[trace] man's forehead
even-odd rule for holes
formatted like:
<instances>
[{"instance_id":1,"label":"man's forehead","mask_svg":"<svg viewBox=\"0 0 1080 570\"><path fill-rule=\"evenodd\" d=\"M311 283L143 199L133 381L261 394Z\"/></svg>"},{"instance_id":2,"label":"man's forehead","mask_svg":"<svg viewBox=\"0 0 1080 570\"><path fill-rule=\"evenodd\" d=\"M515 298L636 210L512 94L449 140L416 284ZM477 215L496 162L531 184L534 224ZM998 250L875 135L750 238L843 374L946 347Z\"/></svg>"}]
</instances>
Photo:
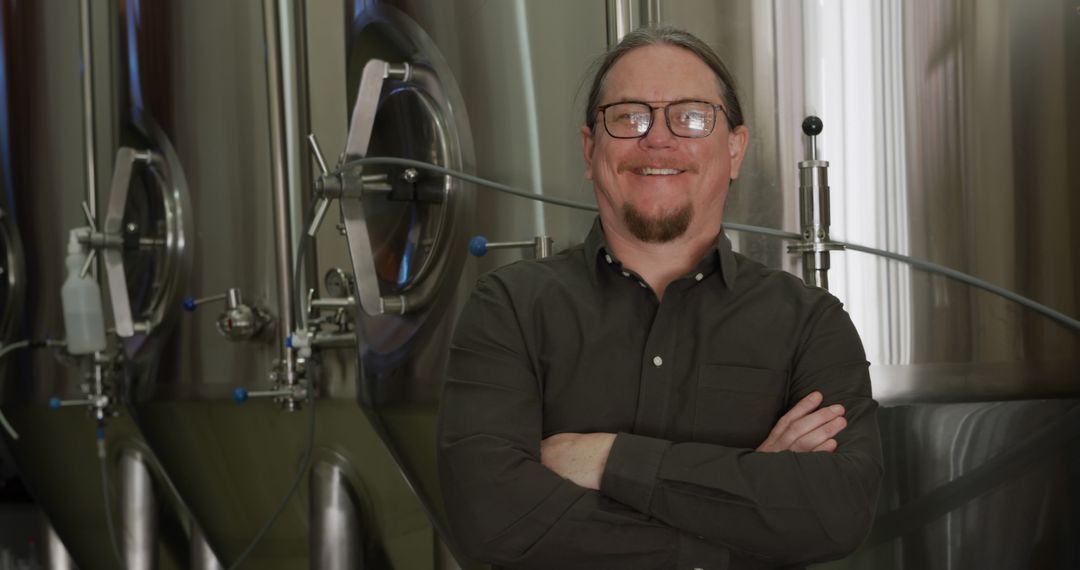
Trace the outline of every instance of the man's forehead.
<instances>
[{"instance_id":1,"label":"man's forehead","mask_svg":"<svg viewBox=\"0 0 1080 570\"><path fill-rule=\"evenodd\" d=\"M666 102L693 99L712 100L723 95L723 89L719 78L708 64L695 53L680 47L662 44L639 47L628 52L613 64L602 84L601 99L606 103L626 101Z\"/></svg>"}]
</instances>

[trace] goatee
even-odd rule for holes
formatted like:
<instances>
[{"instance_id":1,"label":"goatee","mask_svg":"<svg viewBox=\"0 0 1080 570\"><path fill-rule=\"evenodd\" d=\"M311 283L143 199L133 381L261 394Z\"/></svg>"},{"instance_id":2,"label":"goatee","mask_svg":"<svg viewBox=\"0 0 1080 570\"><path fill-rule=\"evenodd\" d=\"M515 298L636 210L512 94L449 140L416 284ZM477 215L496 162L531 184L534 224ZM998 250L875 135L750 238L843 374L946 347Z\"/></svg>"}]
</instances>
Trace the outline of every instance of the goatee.
<instances>
[{"instance_id":1,"label":"goatee","mask_svg":"<svg viewBox=\"0 0 1080 570\"><path fill-rule=\"evenodd\" d=\"M638 239L647 243L667 243L683 235L687 230L692 217L693 209L690 203L674 211L664 213L656 217L647 217L631 204L624 204L623 213L624 222L631 233Z\"/></svg>"}]
</instances>

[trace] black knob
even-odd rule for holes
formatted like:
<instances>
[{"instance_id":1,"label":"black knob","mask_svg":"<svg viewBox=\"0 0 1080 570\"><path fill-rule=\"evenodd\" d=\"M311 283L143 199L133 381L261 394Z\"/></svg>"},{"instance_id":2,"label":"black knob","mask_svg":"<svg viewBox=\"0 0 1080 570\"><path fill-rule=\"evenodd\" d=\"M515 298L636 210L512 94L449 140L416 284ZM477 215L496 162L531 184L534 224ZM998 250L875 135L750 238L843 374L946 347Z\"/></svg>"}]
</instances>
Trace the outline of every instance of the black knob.
<instances>
[{"instance_id":1,"label":"black knob","mask_svg":"<svg viewBox=\"0 0 1080 570\"><path fill-rule=\"evenodd\" d=\"M805 118L802 124L802 129L805 134L809 136L815 136L820 134L823 129L823 123L819 117L811 115Z\"/></svg>"}]
</instances>

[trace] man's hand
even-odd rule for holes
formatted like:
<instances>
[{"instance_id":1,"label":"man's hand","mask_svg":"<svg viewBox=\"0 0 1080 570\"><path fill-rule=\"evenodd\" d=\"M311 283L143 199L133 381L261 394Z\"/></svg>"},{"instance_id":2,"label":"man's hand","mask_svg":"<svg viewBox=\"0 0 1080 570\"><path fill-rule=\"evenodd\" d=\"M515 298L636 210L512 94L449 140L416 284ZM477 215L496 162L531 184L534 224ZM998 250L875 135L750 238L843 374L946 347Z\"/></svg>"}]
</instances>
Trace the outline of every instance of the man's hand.
<instances>
[{"instance_id":1,"label":"man's hand","mask_svg":"<svg viewBox=\"0 0 1080 570\"><path fill-rule=\"evenodd\" d=\"M766 452L776 452L788 450L798 452L820 451L832 452L837 449L837 442L832 438L847 426L843 406L837 404L817 410L824 398L820 392L815 391L800 400L792 409L779 419L767 438L756 450Z\"/></svg>"},{"instance_id":2,"label":"man's hand","mask_svg":"<svg viewBox=\"0 0 1080 570\"><path fill-rule=\"evenodd\" d=\"M616 434L608 433L562 433L551 436L541 441L541 460L543 465L561 476L582 487L594 490L599 490L601 478Z\"/></svg>"}]
</instances>

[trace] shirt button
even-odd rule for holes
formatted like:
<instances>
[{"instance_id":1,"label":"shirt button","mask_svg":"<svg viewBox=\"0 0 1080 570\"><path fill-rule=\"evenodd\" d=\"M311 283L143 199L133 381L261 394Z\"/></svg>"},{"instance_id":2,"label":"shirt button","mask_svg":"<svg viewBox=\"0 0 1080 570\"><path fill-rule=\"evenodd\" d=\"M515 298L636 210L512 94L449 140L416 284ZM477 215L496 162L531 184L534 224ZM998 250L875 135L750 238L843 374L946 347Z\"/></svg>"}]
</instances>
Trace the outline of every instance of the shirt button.
<instances>
[{"instance_id":1,"label":"shirt button","mask_svg":"<svg viewBox=\"0 0 1080 570\"><path fill-rule=\"evenodd\" d=\"M655 356L652 360L653 364L657 367L658 367L662 366L663 362L662 358L659 356Z\"/></svg>"},{"instance_id":2,"label":"shirt button","mask_svg":"<svg viewBox=\"0 0 1080 570\"><path fill-rule=\"evenodd\" d=\"M611 264L613 261L612 257L608 254L605 254L605 259L607 263Z\"/></svg>"},{"instance_id":3,"label":"shirt button","mask_svg":"<svg viewBox=\"0 0 1080 570\"><path fill-rule=\"evenodd\" d=\"M623 271L622 274L625 277L630 277L630 276L629 272Z\"/></svg>"},{"instance_id":4,"label":"shirt button","mask_svg":"<svg viewBox=\"0 0 1080 570\"><path fill-rule=\"evenodd\" d=\"M702 280L704 276L702 273L699 273L695 275L695 279L696 281L700 281Z\"/></svg>"}]
</instances>

